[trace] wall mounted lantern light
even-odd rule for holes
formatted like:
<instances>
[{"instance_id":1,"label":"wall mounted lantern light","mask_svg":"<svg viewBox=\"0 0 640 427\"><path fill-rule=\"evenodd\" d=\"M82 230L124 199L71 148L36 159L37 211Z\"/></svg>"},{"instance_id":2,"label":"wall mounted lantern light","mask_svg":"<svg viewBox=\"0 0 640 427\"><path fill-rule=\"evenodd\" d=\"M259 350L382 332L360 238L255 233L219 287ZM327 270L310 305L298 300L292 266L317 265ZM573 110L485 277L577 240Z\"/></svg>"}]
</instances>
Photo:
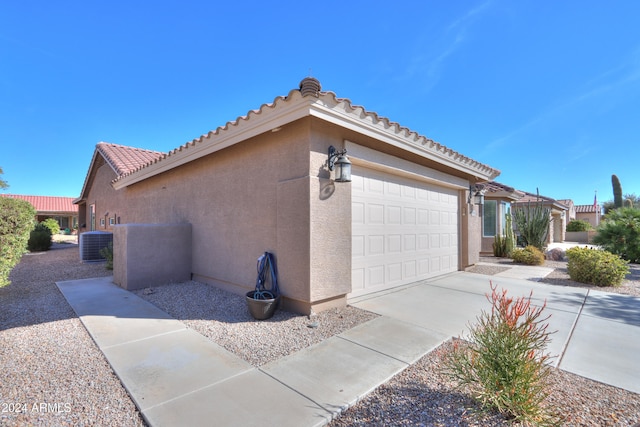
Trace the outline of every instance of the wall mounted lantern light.
<instances>
[{"instance_id":1,"label":"wall mounted lantern light","mask_svg":"<svg viewBox=\"0 0 640 427\"><path fill-rule=\"evenodd\" d=\"M478 184L474 186L470 185L469 190L468 202L469 204L473 202L474 204L483 205L484 201L485 188L482 184Z\"/></svg>"},{"instance_id":2,"label":"wall mounted lantern light","mask_svg":"<svg viewBox=\"0 0 640 427\"><path fill-rule=\"evenodd\" d=\"M351 163L346 155L347 151L346 149L338 151L334 146L330 146L328 150L328 166L330 171L333 171L335 166L336 171L335 174L335 182L351 182Z\"/></svg>"}]
</instances>

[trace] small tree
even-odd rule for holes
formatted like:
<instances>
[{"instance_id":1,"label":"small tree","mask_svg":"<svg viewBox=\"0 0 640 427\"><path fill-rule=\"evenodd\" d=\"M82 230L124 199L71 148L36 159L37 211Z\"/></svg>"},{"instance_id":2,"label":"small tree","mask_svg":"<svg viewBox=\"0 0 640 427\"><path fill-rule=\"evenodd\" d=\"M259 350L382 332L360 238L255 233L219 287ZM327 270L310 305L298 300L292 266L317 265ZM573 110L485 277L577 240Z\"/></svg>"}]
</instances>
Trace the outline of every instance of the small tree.
<instances>
[{"instance_id":1,"label":"small tree","mask_svg":"<svg viewBox=\"0 0 640 427\"><path fill-rule=\"evenodd\" d=\"M9 187L8 183L5 180L1 179L0 180L0 189L5 189ZM4 175L2 174L4 173L1 167L0 168L0 175Z\"/></svg>"},{"instance_id":2,"label":"small tree","mask_svg":"<svg viewBox=\"0 0 640 427\"><path fill-rule=\"evenodd\" d=\"M524 206L518 206L513 208L513 216L518 230L526 245L532 245L543 251L545 246L549 230L550 218L551 212L549 208L545 208L538 194L536 202L533 206L530 201Z\"/></svg>"},{"instance_id":3,"label":"small tree","mask_svg":"<svg viewBox=\"0 0 640 427\"><path fill-rule=\"evenodd\" d=\"M594 236L593 243L599 245L607 251L620 256L624 259L633 263L640 263L640 209L630 208L619 208L609 212L604 220L597 229L597 234Z\"/></svg>"}]
</instances>

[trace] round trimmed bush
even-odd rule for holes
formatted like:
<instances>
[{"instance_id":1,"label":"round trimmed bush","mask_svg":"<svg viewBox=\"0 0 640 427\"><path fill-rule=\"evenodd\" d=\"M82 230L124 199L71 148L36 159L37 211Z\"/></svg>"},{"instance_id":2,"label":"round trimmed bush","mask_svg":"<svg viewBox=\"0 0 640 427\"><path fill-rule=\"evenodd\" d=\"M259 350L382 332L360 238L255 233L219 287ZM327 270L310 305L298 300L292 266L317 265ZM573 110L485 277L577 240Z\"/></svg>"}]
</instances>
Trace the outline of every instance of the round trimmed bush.
<instances>
[{"instance_id":1,"label":"round trimmed bush","mask_svg":"<svg viewBox=\"0 0 640 427\"><path fill-rule=\"evenodd\" d=\"M38 252L45 251L49 250L52 244L51 232L49 228L41 223L37 224L33 231L31 231L27 246L28 250L32 252Z\"/></svg>"},{"instance_id":2,"label":"round trimmed bush","mask_svg":"<svg viewBox=\"0 0 640 427\"><path fill-rule=\"evenodd\" d=\"M569 260L567 266L570 278L574 281L603 287L610 286L616 287L621 285L623 280L629 272L628 262L624 260L619 256L603 250L580 247L574 247L566 251Z\"/></svg>"},{"instance_id":3,"label":"round trimmed bush","mask_svg":"<svg viewBox=\"0 0 640 427\"><path fill-rule=\"evenodd\" d=\"M530 265L542 265L545 259L544 254L536 247L532 245L529 245L524 248L517 248L512 252L511 257L516 263L520 263Z\"/></svg>"}]
</instances>

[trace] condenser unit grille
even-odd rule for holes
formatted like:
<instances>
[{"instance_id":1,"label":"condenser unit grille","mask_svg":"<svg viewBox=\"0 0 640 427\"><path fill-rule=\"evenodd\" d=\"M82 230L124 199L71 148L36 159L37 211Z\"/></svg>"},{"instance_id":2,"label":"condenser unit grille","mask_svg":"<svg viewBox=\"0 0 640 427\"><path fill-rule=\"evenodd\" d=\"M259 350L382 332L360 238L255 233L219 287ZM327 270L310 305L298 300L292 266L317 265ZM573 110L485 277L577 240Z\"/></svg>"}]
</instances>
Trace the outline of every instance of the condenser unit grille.
<instances>
[{"instance_id":1,"label":"condenser unit grille","mask_svg":"<svg viewBox=\"0 0 640 427\"><path fill-rule=\"evenodd\" d=\"M102 261L106 259L99 252L113 242L113 234L109 232L95 231L82 233L80 236L79 243L80 258L82 262L95 261Z\"/></svg>"}]
</instances>

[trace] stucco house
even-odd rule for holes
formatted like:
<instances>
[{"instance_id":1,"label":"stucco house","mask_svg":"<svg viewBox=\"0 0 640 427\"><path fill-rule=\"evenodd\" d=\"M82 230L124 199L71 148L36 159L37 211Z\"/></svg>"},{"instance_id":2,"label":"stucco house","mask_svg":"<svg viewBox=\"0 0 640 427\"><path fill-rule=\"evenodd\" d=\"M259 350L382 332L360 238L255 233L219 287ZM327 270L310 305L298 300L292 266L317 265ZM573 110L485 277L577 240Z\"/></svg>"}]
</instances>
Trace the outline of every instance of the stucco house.
<instances>
[{"instance_id":1,"label":"stucco house","mask_svg":"<svg viewBox=\"0 0 640 427\"><path fill-rule=\"evenodd\" d=\"M493 181L480 184L484 197L484 202L482 206L482 226L481 255L492 255L495 236L504 234L506 215L510 213L512 208L542 202L543 207L550 209L551 220L547 239L547 243L564 242L566 233L566 224L575 216L575 209L572 201L568 199L558 200L522 191L498 182ZM512 227L517 228L514 222Z\"/></svg>"},{"instance_id":2,"label":"stucco house","mask_svg":"<svg viewBox=\"0 0 640 427\"><path fill-rule=\"evenodd\" d=\"M70 197L48 196L26 195L0 194L0 196L4 197L20 199L28 201L36 210L36 220L39 222L52 218L56 220L62 230L69 229L71 232L78 224L78 206L74 204L74 198Z\"/></svg>"},{"instance_id":3,"label":"stucco house","mask_svg":"<svg viewBox=\"0 0 640 427\"><path fill-rule=\"evenodd\" d=\"M547 243L560 242L565 242L566 225L569 219L569 207L559 201L552 198L527 192L524 192L523 196L512 204L515 207L526 205L529 203L533 205L541 202L543 207L548 208L550 211L551 219L549 225L549 230L547 238Z\"/></svg>"},{"instance_id":4,"label":"stucco house","mask_svg":"<svg viewBox=\"0 0 640 427\"><path fill-rule=\"evenodd\" d=\"M120 229L134 223L189 223L191 228L190 277L240 294L255 287L257 257L265 251L275 253L284 307L304 314L346 304L348 297L364 295L463 269L479 260L481 217L473 195L476 184L493 180L500 171L481 163L322 89L317 79L305 78L297 89L165 154L100 142L96 147L78 203L82 229L115 229L114 243ZM343 151L352 165L350 182L336 182L336 172L328 168L330 147ZM166 249L157 244L143 249L151 254Z\"/></svg>"},{"instance_id":5,"label":"stucco house","mask_svg":"<svg viewBox=\"0 0 640 427\"><path fill-rule=\"evenodd\" d=\"M600 224L601 216L602 216L601 207L596 201L593 205L575 205L575 219L584 221L588 222L595 228Z\"/></svg>"},{"instance_id":6,"label":"stucco house","mask_svg":"<svg viewBox=\"0 0 640 427\"><path fill-rule=\"evenodd\" d=\"M493 181L483 184L484 202L481 207L482 211L481 250L482 255L493 255L493 245L496 235L503 235L505 230L505 218L511 211L511 204L517 202L525 196L525 193L507 185Z\"/></svg>"}]
</instances>

